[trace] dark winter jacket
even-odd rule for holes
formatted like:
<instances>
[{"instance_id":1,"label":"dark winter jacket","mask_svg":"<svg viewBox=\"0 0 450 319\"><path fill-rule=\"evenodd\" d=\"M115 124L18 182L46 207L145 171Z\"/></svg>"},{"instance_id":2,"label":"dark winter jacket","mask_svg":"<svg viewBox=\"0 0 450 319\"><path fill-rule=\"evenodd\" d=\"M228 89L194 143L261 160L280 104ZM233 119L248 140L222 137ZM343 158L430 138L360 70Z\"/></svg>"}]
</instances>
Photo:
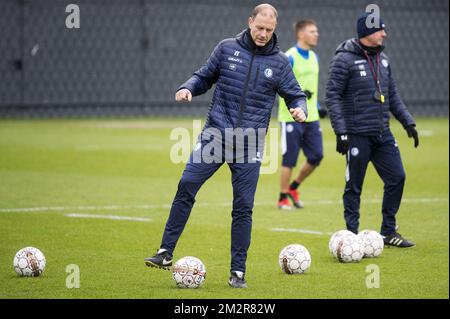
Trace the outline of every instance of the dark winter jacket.
<instances>
[{"instance_id":1,"label":"dark winter jacket","mask_svg":"<svg viewBox=\"0 0 450 319\"><path fill-rule=\"evenodd\" d=\"M389 112L405 127L415 125L414 120L397 92L396 86L393 76L389 59L382 51L382 47L379 51L380 71L380 85L385 99L384 104L376 100L374 96L377 86L363 48L355 38L344 42L338 46L335 55L330 64L329 75L326 91L326 105L329 111L332 126L336 134L380 135L384 130L389 130ZM376 53L367 53L376 70Z\"/></svg>"},{"instance_id":2,"label":"dark winter jacket","mask_svg":"<svg viewBox=\"0 0 450 319\"><path fill-rule=\"evenodd\" d=\"M249 30L245 30L233 38L223 40L215 48L205 65L195 72L189 80L180 86L178 90L186 88L195 96L202 94L216 84L215 90L209 109L205 127L212 127L220 129L241 127L246 128L268 128L272 109L277 93L285 99L289 108L301 107L306 115L306 98L293 74L288 58L280 50L277 43L277 37L274 33L271 40L265 47L257 47L252 40Z\"/></svg>"}]
</instances>

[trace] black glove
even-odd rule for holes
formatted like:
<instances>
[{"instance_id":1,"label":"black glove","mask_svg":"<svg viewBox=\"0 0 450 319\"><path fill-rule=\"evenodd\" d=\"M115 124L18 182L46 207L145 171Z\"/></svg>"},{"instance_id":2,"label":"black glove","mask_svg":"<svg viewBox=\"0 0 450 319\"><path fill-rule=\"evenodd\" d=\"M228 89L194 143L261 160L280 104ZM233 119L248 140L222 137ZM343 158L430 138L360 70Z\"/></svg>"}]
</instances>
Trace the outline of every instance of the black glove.
<instances>
[{"instance_id":1,"label":"black glove","mask_svg":"<svg viewBox=\"0 0 450 319\"><path fill-rule=\"evenodd\" d=\"M313 94L311 91L307 90L304 91L304 92L308 100L311 99L311 98Z\"/></svg>"},{"instance_id":2,"label":"black glove","mask_svg":"<svg viewBox=\"0 0 450 319\"><path fill-rule=\"evenodd\" d=\"M348 152L349 148L349 139L347 135L345 134L341 135L337 135L336 138L337 138L336 151L341 154L344 155Z\"/></svg>"},{"instance_id":3,"label":"black glove","mask_svg":"<svg viewBox=\"0 0 450 319\"><path fill-rule=\"evenodd\" d=\"M319 116L320 118L324 118L326 117L328 113L326 109L322 109L322 108L318 110Z\"/></svg>"},{"instance_id":4,"label":"black glove","mask_svg":"<svg viewBox=\"0 0 450 319\"><path fill-rule=\"evenodd\" d=\"M414 140L414 146L416 149L419 145L419 139L417 130L415 129L415 125L411 125L407 127L406 128L407 134L409 138L413 138Z\"/></svg>"}]
</instances>

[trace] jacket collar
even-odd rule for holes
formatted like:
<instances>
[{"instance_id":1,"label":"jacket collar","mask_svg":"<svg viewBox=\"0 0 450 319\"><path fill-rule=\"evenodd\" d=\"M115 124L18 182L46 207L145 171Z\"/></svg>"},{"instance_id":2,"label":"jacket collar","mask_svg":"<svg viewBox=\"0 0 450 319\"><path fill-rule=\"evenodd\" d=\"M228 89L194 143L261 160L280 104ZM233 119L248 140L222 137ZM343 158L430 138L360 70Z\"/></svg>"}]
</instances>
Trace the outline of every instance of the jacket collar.
<instances>
[{"instance_id":1,"label":"jacket collar","mask_svg":"<svg viewBox=\"0 0 450 319\"><path fill-rule=\"evenodd\" d=\"M384 47L383 45L375 47L368 47L364 45L358 40L357 42L362 49L368 53L368 55L373 55L381 53L384 49Z\"/></svg>"},{"instance_id":2,"label":"jacket collar","mask_svg":"<svg viewBox=\"0 0 450 319\"><path fill-rule=\"evenodd\" d=\"M351 40L347 40L340 44L336 50L336 54L340 52L351 52L358 55L365 57L364 51L367 51L368 54L371 55L378 53L382 54L381 53L384 49L386 47L382 46L373 49L371 48L363 48L358 39L349 39ZM371 50L366 50L369 49Z\"/></svg>"},{"instance_id":3,"label":"jacket collar","mask_svg":"<svg viewBox=\"0 0 450 319\"><path fill-rule=\"evenodd\" d=\"M244 30L236 36L236 39L239 44L246 49L259 55L270 55L277 54L280 50L278 45L278 41L277 37L274 32L271 39L264 47L260 47L255 44L250 34L250 29Z\"/></svg>"}]
</instances>

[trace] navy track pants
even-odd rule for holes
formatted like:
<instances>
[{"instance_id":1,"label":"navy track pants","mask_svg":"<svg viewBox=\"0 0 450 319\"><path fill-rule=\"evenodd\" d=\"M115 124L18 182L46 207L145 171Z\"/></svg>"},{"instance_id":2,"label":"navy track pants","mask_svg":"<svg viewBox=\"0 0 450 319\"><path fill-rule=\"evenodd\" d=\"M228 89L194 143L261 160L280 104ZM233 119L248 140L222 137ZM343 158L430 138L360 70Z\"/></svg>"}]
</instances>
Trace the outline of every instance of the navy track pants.
<instances>
[{"instance_id":1,"label":"navy track pants","mask_svg":"<svg viewBox=\"0 0 450 319\"><path fill-rule=\"evenodd\" d=\"M247 252L249 248L251 239L252 215L254 200L260 169L260 162L254 163L227 163L232 173L233 199L232 215L231 238L231 271L240 271L245 272L246 267ZM173 253L178 240L182 233L190 215L193 206L195 202L195 196L203 184L220 168L223 163L206 163L203 161L199 163L193 163L191 154L190 160L187 164L178 185L178 189L172 204L169 217L167 221L161 244L161 248L165 249Z\"/></svg>"},{"instance_id":2,"label":"navy track pants","mask_svg":"<svg viewBox=\"0 0 450 319\"><path fill-rule=\"evenodd\" d=\"M384 183L384 192L382 206L382 217L383 217L380 234L385 235L389 235L395 232L396 220L396 215L399 209L402 197L405 180L405 173L397 143L390 131L386 131L380 136L369 136L349 135L350 148L347 157L346 184L343 197L344 207L344 213L347 229L353 232L358 232L360 211L360 197L368 163L372 162L378 174Z\"/></svg>"}]
</instances>

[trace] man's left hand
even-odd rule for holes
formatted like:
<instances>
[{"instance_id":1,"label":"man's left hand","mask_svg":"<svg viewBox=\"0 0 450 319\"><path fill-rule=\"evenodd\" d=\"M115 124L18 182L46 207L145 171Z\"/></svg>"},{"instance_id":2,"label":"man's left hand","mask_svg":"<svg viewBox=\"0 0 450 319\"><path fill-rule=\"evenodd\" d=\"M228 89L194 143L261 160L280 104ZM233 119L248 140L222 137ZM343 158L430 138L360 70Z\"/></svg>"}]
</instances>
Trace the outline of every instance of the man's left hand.
<instances>
[{"instance_id":1,"label":"man's left hand","mask_svg":"<svg viewBox=\"0 0 450 319\"><path fill-rule=\"evenodd\" d=\"M414 140L414 146L416 149L419 145L419 140L418 133L415 127L415 125L411 125L407 127L406 126L406 130L409 138L413 138Z\"/></svg>"},{"instance_id":2,"label":"man's left hand","mask_svg":"<svg viewBox=\"0 0 450 319\"><path fill-rule=\"evenodd\" d=\"M304 122L306 120L306 116L304 112L301 108L290 108L290 110L289 110L293 118L296 122Z\"/></svg>"}]
</instances>

